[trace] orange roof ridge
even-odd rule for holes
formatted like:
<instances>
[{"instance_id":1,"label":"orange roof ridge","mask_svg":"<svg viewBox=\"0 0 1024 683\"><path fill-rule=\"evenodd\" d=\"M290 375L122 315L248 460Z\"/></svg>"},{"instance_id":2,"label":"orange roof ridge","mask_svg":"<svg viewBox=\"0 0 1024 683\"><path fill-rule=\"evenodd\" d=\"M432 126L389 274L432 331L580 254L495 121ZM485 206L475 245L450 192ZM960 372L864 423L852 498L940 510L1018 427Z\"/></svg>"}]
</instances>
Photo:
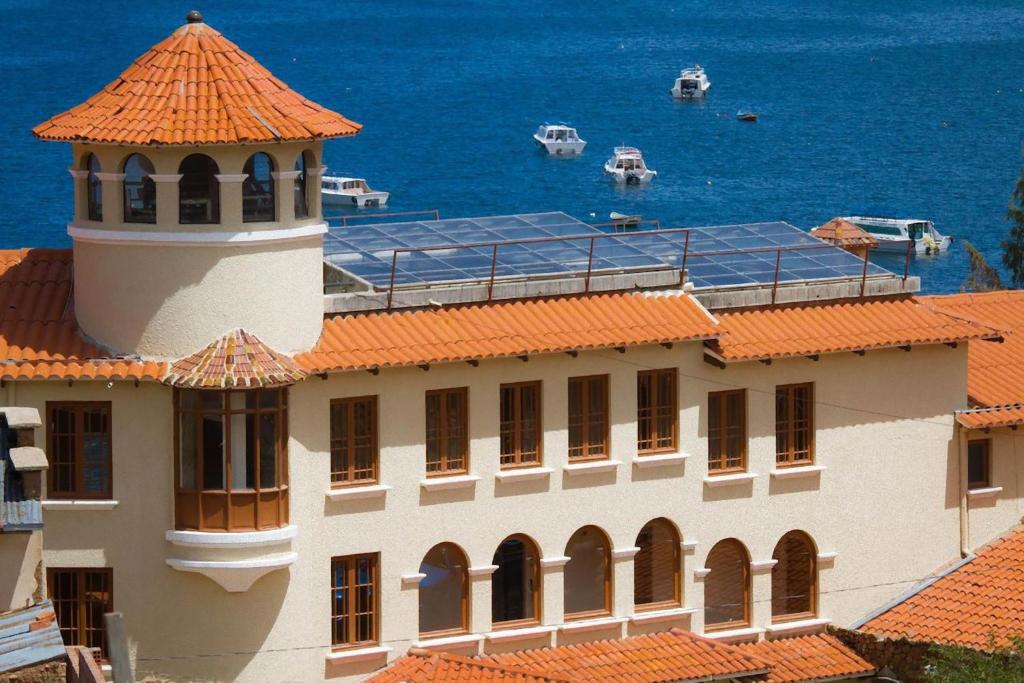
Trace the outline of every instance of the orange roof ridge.
<instances>
[{"instance_id":1,"label":"orange roof ridge","mask_svg":"<svg viewBox=\"0 0 1024 683\"><path fill-rule=\"evenodd\" d=\"M521 667L497 664L483 660L450 653L419 648L410 648L406 655L394 661L386 668L368 678L366 683L421 683L439 681L457 680L476 683L574 683L575 679L551 676L541 672L537 672Z\"/></svg>"},{"instance_id":2,"label":"orange roof ridge","mask_svg":"<svg viewBox=\"0 0 1024 683\"><path fill-rule=\"evenodd\" d=\"M737 649L759 656L770 664L772 668L765 683L792 683L822 680L831 680L871 676L876 672L876 667L833 636L821 633L817 634L765 640L754 643L736 644Z\"/></svg>"},{"instance_id":3,"label":"orange roof ridge","mask_svg":"<svg viewBox=\"0 0 1024 683\"><path fill-rule=\"evenodd\" d=\"M34 127L33 134L45 140L141 145L192 145L313 140L358 134L362 126L299 95L222 34L202 22L197 12L188 22L139 57L112 82L84 102Z\"/></svg>"},{"instance_id":4,"label":"orange roof ridge","mask_svg":"<svg viewBox=\"0 0 1024 683\"><path fill-rule=\"evenodd\" d=\"M307 376L291 358L272 349L255 336L241 329L236 329L211 343L199 351L173 362L162 381L166 384L180 388L248 388L286 386L302 380Z\"/></svg>"}]
</instances>

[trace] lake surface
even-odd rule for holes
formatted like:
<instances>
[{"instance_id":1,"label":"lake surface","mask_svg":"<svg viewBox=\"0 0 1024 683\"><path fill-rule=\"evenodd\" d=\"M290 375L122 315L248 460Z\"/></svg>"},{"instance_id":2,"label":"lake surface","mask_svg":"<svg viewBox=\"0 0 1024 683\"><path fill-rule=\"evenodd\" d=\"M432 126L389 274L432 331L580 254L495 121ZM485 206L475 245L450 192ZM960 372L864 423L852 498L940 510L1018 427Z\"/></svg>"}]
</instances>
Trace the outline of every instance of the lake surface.
<instances>
[{"instance_id":1,"label":"lake surface","mask_svg":"<svg viewBox=\"0 0 1024 683\"><path fill-rule=\"evenodd\" d=\"M838 215L872 208L896 215L931 218L941 232L972 241L997 263L1008 198L1021 167L1024 132L1024 3L1018 2L705 2L389 2L355 0L324 3L209 3L198 6L206 20L301 93L366 125L359 137L328 142L325 161L335 174L366 176L373 186L392 191L391 211L436 208L446 217L562 210L584 220L605 220L611 210L659 218L665 227L780 220L808 229ZM70 147L33 140L30 127L99 91L137 56L181 25L188 7L177 2L113 3L5 2L6 44L0 59L7 86L0 124L8 140L0 173L0 246L67 246L66 224L71 214ZM638 145L659 175L650 187L617 189L600 171L613 145ZM590 145L578 159L550 159L536 152L531 135L544 120L575 124ZM913 261L927 292L957 291L967 271L963 249L957 244L950 254ZM698 61L714 83L706 103L676 103L667 92L680 68ZM744 105L761 112L758 124L737 123L733 114ZM899 259L879 263L901 269Z\"/></svg>"}]
</instances>

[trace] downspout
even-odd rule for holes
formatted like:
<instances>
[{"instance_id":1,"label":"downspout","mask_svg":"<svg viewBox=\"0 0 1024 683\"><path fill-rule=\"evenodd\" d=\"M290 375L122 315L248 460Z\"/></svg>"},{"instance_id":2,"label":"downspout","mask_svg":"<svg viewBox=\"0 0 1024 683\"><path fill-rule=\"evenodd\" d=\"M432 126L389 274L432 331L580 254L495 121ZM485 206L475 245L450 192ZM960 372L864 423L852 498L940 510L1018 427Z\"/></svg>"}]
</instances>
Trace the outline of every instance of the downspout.
<instances>
[{"instance_id":1,"label":"downspout","mask_svg":"<svg viewBox=\"0 0 1024 683\"><path fill-rule=\"evenodd\" d=\"M955 434L957 442L958 464L959 498L960 548L961 558L969 557L971 551L969 522L968 491L967 473L968 469L967 459L968 455L967 440L967 430L955 421Z\"/></svg>"}]
</instances>

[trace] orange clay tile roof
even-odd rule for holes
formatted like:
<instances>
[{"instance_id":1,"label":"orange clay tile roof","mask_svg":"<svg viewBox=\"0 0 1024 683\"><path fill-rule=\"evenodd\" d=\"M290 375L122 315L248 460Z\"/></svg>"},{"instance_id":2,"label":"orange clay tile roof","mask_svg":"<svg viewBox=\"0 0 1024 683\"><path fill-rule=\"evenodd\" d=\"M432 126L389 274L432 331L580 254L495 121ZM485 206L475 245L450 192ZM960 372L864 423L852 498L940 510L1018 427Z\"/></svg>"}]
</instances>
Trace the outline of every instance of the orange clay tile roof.
<instances>
[{"instance_id":1,"label":"orange clay tile roof","mask_svg":"<svg viewBox=\"0 0 1024 683\"><path fill-rule=\"evenodd\" d=\"M997 647L1007 645L1012 637L1024 637L1024 527L1017 527L979 551L974 559L955 569L861 626L861 631L879 636L933 642L989 651L993 642Z\"/></svg>"},{"instance_id":2,"label":"orange clay tile roof","mask_svg":"<svg viewBox=\"0 0 1024 683\"><path fill-rule=\"evenodd\" d=\"M173 362L163 380L166 384L180 388L249 388L282 386L293 384L304 379L306 375L291 358L276 352L250 333L240 329L235 330L216 340L200 351Z\"/></svg>"},{"instance_id":3,"label":"orange clay tile roof","mask_svg":"<svg viewBox=\"0 0 1024 683\"><path fill-rule=\"evenodd\" d=\"M712 338L718 331L714 321L691 296L617 293L505 302L403 312L365 313L333 317L325 322L322 335L314 350L295 356L300 366L309 373L427 364L567 351L621 347Z\"/></svg>"},{"instance_id":4,"label":"orange clay tile roof","mask_svg":"<svg viewBox=\"0 0 1024 683\"><path fill-rule=\"evenodd\" d=\"M23 249L19 250L0 250L0 379L124 379L155 380L164 375L165 363L143 362L128 358L113 357L87 340L80 334L72 310L71 285L72 250L44 249Z\"/></svg>"},{"instance_id":5,"label":"orange clay tile roof","mask_svg":"<svg viewBox=\"0 0 1024 683\"><path fill-rule=\"evenodd\" d=\"M999 337L999 331L988 326L947 315L912 297L803 304L718 313L722 338L708 344L709 349L726 361L743 361L917 345L959 342L974 339Z\"/></svg>"},{"instance_id":6,"label":"orange clay tile roof","mask_svg":"<svg viewBox=\"0 0 1024 683\"><path fill-rule=\"evenodd\" d=\"M32 131L40 139L140 145L181 145L312 140L357 134L362 126L299 95L213 28L202 23L188 23L135 60L118 78L85 102L36 126Z\"/></svg>"},{"instance_id":7,"label":"orange clay tile roof","mask_svg":"<svg viewBox=\"0 0 1024 683\"><path fill-rule=\"evenodd\" d=\"M877 240L863 229L856 225L840 218L835 218L810 231L812 235L825 241L841 246L877 246Z\"/></svg>"},{"instance_id":8,"label":"orange clay tile roof","mask_svg":"<svg viewBox=\"0 0 1024 683\"><path fill-rule=\"evenodd\" d=\"M516 667L505 666L457 655L413 648L407 655L398 659L384 670L368 678L366 683L426 683L456 681L463 681L467 683L542 683L569 682L571 679L554 677L542 673L532 672Z\"/></svg>"},{"instance_id":9,"label":"orange clay tile roof","mask_svg":"<svg viewBox=\"0 0 1024 683\"><path fill-rule=\"evenodd\" d=\"M988 408L976 408L957 412L955 417L959 424L969 429L989 429L1002 427L1017 426L1024 424L1024 406L1018 404Z\"/></svg>"},{"instance_id":10,"label":"orange clay tile roof","mask_svg":"<svg viewBox=\"0 0 1024 683\"><path fill-rule=\"evenodd\" d=\"M799 683L822 680L851 678L874 675L876 669L871 663L864 659L833 636L824 634L818 634L735 645L738 649L770 663L772 668L765 683Z\"/></svg>"}]
</instances>

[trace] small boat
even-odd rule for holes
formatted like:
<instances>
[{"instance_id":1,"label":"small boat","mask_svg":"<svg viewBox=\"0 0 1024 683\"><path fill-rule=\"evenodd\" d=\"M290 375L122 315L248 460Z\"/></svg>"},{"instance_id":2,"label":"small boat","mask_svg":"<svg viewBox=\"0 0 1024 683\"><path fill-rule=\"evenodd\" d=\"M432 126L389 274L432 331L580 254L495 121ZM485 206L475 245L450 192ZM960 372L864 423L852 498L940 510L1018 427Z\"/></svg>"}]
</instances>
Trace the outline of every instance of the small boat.
<instances>
[{"instance_id":1,"label":"small boat","mask_svg":"<svg viewBox=\"0 0 1024 683\"><path fill-rule=\"evenodd\" d=\"M624 232L637 230L642 222L642 215L636 214L624 214L613 210L609 215L612 223L613 232Z\"/></svg>"},{"instance_id":2,"label":"small boat","mask_svg":"<svg viewBox=\"0 0 1024 683\"><path fill-rule=\"evenodd\" d=\"M386 205L389 198L389 192L375 191L368 187L365 179L348 177L324 176L321 180L321 189L322 205L327 206L354 206L358 208L371 207L381 207Z\"/></svg>"},{"instance_id":3,"label":"small boat","mask_svg":"<svg viewBox=\"0 0 1024 683\"><path fill-rule=\"evenodd\" d=\"M656 176L657 172L648 168L639 149L632 147L620 146L614 148L613 155L604 165L604 172L612 177L616 182L633 184L648 183Z\"/></svg>"},{"instance_id":4,"label":"small boat","mask_svg":"<svg viewBox=\"0 0 1024 683\"><path fill-rule=\"evenodd\" d=\"M912 253L926 255L937 254L948 250L953 241L952 237L940 234L935 228L932 221L921 219L908 219L856 216L841 217L842 219L859 227L877 240L877 252L906 253L909 247Z\"/></svg>"},{"instance_id":5,"label":"small boat","mask_svg":"<svg viewBox=\"0 0 1024 683\"><path fill-rule=\"evenodd\" d=\"M758 118L758 113L754 111L747 109L740 109L736 115L737 120L745 122L757 122Z\"/></svg>"},{"instance_id":6,"label":"small boat","mask_svg":"<svg viewBox=\"0 0 1024 683\"><path fill-rule=\"evenodd\" d=\"M697 99L704 98L711 84L702 67L698 63L693 67L682 70L676 80L671 90L671 94L678 99Z\"/></svg>"},{"instance_id":7,"label":"small boat","mask_svg":"<svg viewBox=\"0 0 1024 683\"><path fill-rule=\"evenodd\" d=\"M540 147L544 149L548 154L558 156L572 156L579 155L584 149L587 142L578 136L576 129L564 124L544 124L539 126L533 137Z\"/></svg>"}]
</instances>

